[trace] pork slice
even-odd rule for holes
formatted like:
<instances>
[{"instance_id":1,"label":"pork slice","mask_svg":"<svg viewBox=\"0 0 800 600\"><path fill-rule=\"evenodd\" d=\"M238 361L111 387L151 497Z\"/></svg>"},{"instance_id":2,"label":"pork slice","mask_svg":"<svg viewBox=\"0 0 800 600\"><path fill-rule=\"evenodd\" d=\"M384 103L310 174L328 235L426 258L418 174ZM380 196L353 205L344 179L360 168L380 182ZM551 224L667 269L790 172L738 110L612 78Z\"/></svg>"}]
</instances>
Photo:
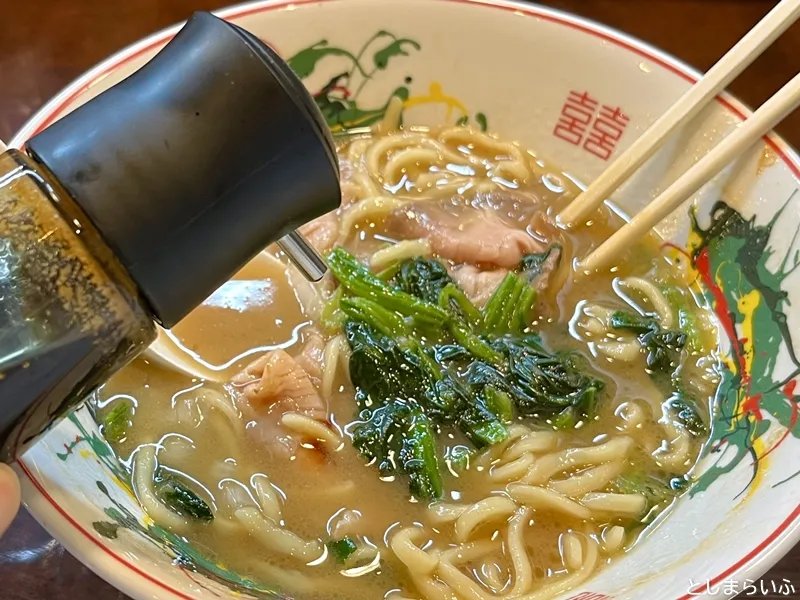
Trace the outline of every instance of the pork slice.
<instances>
[{"instance_id":1,"label":"pork slice","mask_svg":"<svg viewBox=\"0 0 800 600\"><path fill-rule=\"evenodd\" d=\"M320 333L312 329L304 334L304 345L301 351L295 358L296 363L304 370L317 388L319 388L322 379L323 367L323 358L325 347L325 343L323 338Z\"/></svg>"},{"instance_id":2,"label":"pork slice","mask_svg":"<svg viewBox=\"0 0 800 600\"><path fill-rule=\"evenodd\" d=\"M502 220L495 210L483 207L475 208L468 204L458 215L429 201L415 203L411 206L404 207L392 215L388 221L389 234L400 239L427 239L434 253L457 264L469 264L510 269L518 266L523 255L544 251L547 246L527 233L524 229L512 226Z\"/></svg>"},{"instance_id":3,"label":"pork slice","mask_svg":"<svg viewBox=\"0 0 800 600\"><path fill-rule=\"evenodd\" d=\"M509 271L505 269L497 269L485 271L471 265L466 264L450 269L450 275L472 302L475 305L479 308L483 308L498 286Z\"/></svg>"},{"instance_id":4,"label":"pork slice","mask_svg":"<svg viewBox=\"0 0 800 600\"><path fill-rule=\"evenodd\" d=\"M298 361L282 350L271 350L248 365L244 370L233 377L231 381L234 393L238 396L240 407L248 423L248 433L275 453L284 456L298 455L300 441L297 435L290 432L281 424L281 417L288 412L294 412L306 415L322 422L327 418L326 406L311 378Z\"/></svg>"},{"instance_id":5,"label":"pork slice","mask_svg":"<svg viewBox=\"0 0 800 600\"><path fill-rule=\"evenodd\" d=\"M451 276L476 307L483 308L491 297L509 270L505 269L482 270L472 265L466 264L450 268L449 271ZM536 267L525 273L530 279L530 284L537 290L537 295L540 299L553 281L553 277L560 264L562 253L561 247L556 244L546 251L547 255Z\"/></svg>"},{"instance_id":6,"label":"pork slice","mask_svg":"<svg viewBox=\"0 0 800 600\"><path fill-rule=\"evenodd\" d=\"M332 211L309 222L299 228L300 232L318 252L324 253L333 248L338 237L339 219L337 211Z\"/></svg>"}]
</instances>

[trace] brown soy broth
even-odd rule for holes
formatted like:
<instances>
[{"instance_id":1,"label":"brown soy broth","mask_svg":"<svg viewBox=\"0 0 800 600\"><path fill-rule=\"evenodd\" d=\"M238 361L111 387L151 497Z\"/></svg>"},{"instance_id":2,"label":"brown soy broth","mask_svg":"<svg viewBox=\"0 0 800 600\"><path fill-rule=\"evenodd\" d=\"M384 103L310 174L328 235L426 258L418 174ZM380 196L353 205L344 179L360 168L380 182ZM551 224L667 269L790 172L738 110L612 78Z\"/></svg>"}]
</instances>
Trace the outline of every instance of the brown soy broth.
<instances>
[{"instance_id":1,"label":"brown soy broth","mask_svg":"<svg viewBox=\"0 0 800 600\"><path fill-rule=\"evenodd\" d=\"M283 458L249 435L250 421L237 431L218 410L192 413L181 407L182 397L200 384L140 359L113 378L101 391L100 414L119 397L134 398L136 407L127 437L114 446L121 459L126 462L139 445L158 442L165 450L162 466L191 477L199 484L193 489L207 502L217 501L223 479L249 482L254 475L266 473L283 497L283 525L305 539L329 539L331 519L346 510L361 513L357 532L381 550L380 567L359 577L341 577L341 566L329 559L313 567L265 550L255 538L235 526L195 523L187 535L193 544L227 568L258 581L294 586L300 598L380 599L391 590L403 589L413 596L413 585L406 570L384 543L395 526L431 523L424 503L409 500L405 480L381 479L347 441L342 450L312 461L301 449L296 460ZM173 332L185 347L216 366L231 362L231 374L257 356L246 354L253 348L279 347L296 356L318 324L311 323L284 273L272 263L253 263L239 273L229 286L179 324ZM640 363L626 363L592 355L570 329L570 321L579 303L588 299L615 307L623 306L611 288L615 278L652 273L667 280L672 276L654 238L631 248L612 271L573 282L571 277L563 277L539 299L533 326L549 349L578 351L594 373L606 381L595 419L568 433L566 447L591 445L605 440L618 429L620 419L615 414L621 398L662 395ZM520 187L525 202L512 202L505 198L441 195L424 208L429 219L440 213L450 217L474 218L473 210L489 207L507 224L541 238L554 232L536 213L556 211L580 192L570 178L531 156L529 160L536 178ZM557 548L561 533L582 526L571 519L536 513L525 536L538 579L565 571ZM623 224L621 217L603 208L584 229L559 233L564 250L562 269L574 257L584 255ZM503 489L505 484L491 481L483 470L472 467L459 475L444 471L445 502L476 502ZM395 238L386 218L359 222L344 246L364 261ZM654 413L632 435L641 446L629 457L631 466L645 466L659 476L650 455L664 440L655 423L662 415ZM340 372L328 405L329 418L343 428L358 418L352 387ZM460 436L445 431L439 438L441 457L445 446L466 443ZM695 440L685 472L694 464L702 440ZM433 526L434 538L447 544L450 534ZM202 386L226 393L224 386L206 383ZM684 368L695 369L690 359Z\"/></svg>"},{"instance_id":2,"label":"brown soy broth","mask_svg":"<svg viewBox=\"0 0 800 600\"><path fill-rule=\"evenodd\" d=\"M160 368L137 361L114 378L103 390L103 396L112 400L116 394L132 395L137 401L133 432L114 448L125 461L142 441L159 441L164 445L181 435L194 441L195 449L182 460L181 454L169 453L164 466L188 474L213 494L222 478L231 478L246 482L253 474L265 472L286 497L283 515L287 527L301 536L309 538L324 537L330 517L345 509L360 511L363 518L359 532L380 546L385 533L398 522L422 522L425 518L422 504L406 502L401 483L382 482L353 449L337 453L335 463L321 465L309 471L301 471L292 462L274 459L265 447L252 443L244 436L233 445L225 427L216 427L224 418L211 413L198 426L163 417L174 412L173 399L188 386L185 378ZM258 580L271 581L259 562L302 572L310 577L333 576L339 571L329 563L304 569L291 559L266 555L261 545L247 534L237 535L234 542L207 524L196 524L187 537L210 557L236 572ZM404 573L388 556L380 574L376 573L350 581L346 590L341 590L341 598L382 597L387 588L385 580L403 581ZM352 394L349 390L338 395L331 404L331 412L349 419L354 417ZM332 583L319 597L336 598L337 591ZM201 465L217 465L218 468L197 468ZM237 463L223 468L231 458Z\"/></svg>"},{"instance_id":3,"label":"brown soy broth","mask_svg":"<svg viewBox=\"0 0 800 600\"><path fill-rule=\"evenodd\" d=\"M234 361L233 372L244 365L236 358L264 345L279 345L291 342L306 319L292 287L279 266L260 255L237 273L208 299L173 328L172 332L184 348L200 355L202 359L217 367Z\"/></svg>"}]
</instances>

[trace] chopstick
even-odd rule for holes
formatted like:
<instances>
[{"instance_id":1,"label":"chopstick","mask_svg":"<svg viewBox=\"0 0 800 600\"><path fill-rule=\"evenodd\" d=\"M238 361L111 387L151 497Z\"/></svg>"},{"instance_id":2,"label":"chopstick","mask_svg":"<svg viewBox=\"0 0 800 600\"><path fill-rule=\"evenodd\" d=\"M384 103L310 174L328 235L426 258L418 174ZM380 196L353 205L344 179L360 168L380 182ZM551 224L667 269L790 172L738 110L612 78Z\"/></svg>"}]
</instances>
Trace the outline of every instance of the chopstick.
<instances>
[{"instance_id":1,"label":"chopstick","mask_svg":"<svg viewBox=\"0 0 800 600\"><path fill-rule=\"evenodd\" d=\"M661 147L666 139L676 128L698 114L703 107L719 93L800 17L800 0L783 0L736 44L694 85L624 152L581 194L557 215L557 223L568 228L582 222L609 197L611 193L633 174L641 165Z\"/></svg>"},{"instance_id":2,"label":"chopstick","mask_svg":"<svg viewBox=\"0 0 800 600\"><path fill-rule=\"evenodd\" d=\"M746 120L738 125L723 141L688 170L630 221L610 237L579 264L579 271L588 272L605 267L619 253L644 236L655 226L734 159L771 130L778 123L800 105L800 72L766 102Z\"/></svg>"}]
</instances>

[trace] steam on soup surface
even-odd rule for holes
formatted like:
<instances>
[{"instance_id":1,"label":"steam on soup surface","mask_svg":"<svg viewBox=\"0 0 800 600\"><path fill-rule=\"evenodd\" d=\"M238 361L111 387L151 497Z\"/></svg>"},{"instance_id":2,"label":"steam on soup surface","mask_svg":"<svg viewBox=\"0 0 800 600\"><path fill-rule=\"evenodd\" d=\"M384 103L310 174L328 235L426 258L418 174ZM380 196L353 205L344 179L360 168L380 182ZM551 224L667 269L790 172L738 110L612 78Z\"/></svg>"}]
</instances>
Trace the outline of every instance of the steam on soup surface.
<instances>
[{"instance_id":1,"label":"steam on soup surface","mask_svg":"<svg viewBox=\"0 0 800 600\"><path fill-rule=\"evenodd\" d=\"M340 148L344 198L341 209L306 226L304 232L329 258L331 272L320 285L310 285L268 249L171 332L192 357L220 367L229 382L223 385L188 379L139 360L115 377L98 395L99 416L120 457L130 467L134 491L149 515L231 570L303 598L548 598L578 585L630 547L687 486L706 433L709 405L715 390L716 328L689 276L650 239L630 251L611 272L573 281L571 264L622 224L610 211L598 213L588 226L568 233L552 228L547 217L579 192L572 180L519 146L464 128L399 130L384 123L370 133L345 139Z\"/></svg>"}]
</instances>

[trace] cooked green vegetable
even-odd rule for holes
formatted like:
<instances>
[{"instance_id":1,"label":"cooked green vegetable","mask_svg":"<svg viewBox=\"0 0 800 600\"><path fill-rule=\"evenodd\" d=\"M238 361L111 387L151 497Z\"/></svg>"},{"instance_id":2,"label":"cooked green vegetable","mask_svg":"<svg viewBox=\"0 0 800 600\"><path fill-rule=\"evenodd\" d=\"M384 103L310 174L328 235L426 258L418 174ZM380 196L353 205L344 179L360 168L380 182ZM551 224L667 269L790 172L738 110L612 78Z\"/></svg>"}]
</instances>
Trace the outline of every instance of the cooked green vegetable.
<instances>
[{"instance_id":1,"label":"cooked green vegetable","mask_svg":"<svg viewBox=\"0 0 800 600\"><path fill-rule=\"evenodd\" d=\"M679 365L680 352L686 344L687 335L681 331L663 330L657 320L626 311L617 311L610 317L610 324L613 329L630 331L637 334L639 342L647 352L646 363L649 369L662 373L671 373Z\"/></svg>"},{"instance_id":2,"label":"cooked green vegetable","mask_svg":"<svg viewBox=\"0 0 800 600\"><path fill-rule=\"evenodd\" d=\"M678 385L672 395L667 401L667 406L673 414L674 418L684 426L692 435L697 436L704 435L707 431L707 426L701 416L697 402L692 398Z\"/></svg>"},{"instance_id":3,"label":"cooked green vegetable","mask_svg":"<svg viewBox=\"0 0 800 600\"><path fill-rule=\"evenodd\" d=\"M396 287L409 294L433 304L438 303L440 294L444 288L453 282L445 266L438 261L432 259L418 258L404 261L400 263L392 282Z\"/></svg>"},{"instance_id":4,"label":"cooked green vegetable","mask_svg":"<svg viewBox=\"0 0 800 600\"><path fill-rule=\"evenodd\" d=\"M650 475L640 471L635 471L618 477L614 480L612 486L615 492L627 494L639 494L644 496L650 506L659 504L666 499L670 499L675 495L666 482L661 481Z\"/></svg>"},{"instance_id":5,"label":"cooked green vegetable","mask_svg":"<svg viewBox=\"0 0 800 600\"><path fill-rule=\"evenodd\" d=\"M501 335L507 333L519 334L523 332L527 325L536 297L536 292L524 278L510 272L505 277L498 286L484 308L484 329L487 334Z\"/></svg>"},{"instance_id":6,"label":"cooked green vegetable","mask_svg":"<svg viewBox=\"0 0 800 600\"><path fill-rule=\"evenodd\" d=\"M525 285L518 301L518 307L514 312L513 318L509 323L509 328L511 331L522 332L527 328L531 319L531 314L537 298L537 293L536 289L529 285Z\"/></svg>"},{"instance_id":7,"label":"cooked green vegetable","mask_svg":"<svg viewBox=\"0 0 800 600\"><path fill-rule=\"evenodd\" d=\"M437 305L390 286L379 279L364 266L357 262L355 258L345 250L339 247L331 251L328 256L328 264L337 280L350 292L354 295L373 300L386 308L416 319L421 319L440 324L448 320L448 314Z\"/></svg>"},{"instance_id":8,"label":"cooked green vegetable","mask_svg":"<svg viewBox=\"0 0 800 600\"><path fill-rule=\"evenodd\" d=\"M356 397L361 409L372 409L394 400L410 400L421 406L436 425L451 425L457 427L477 445L488 445L504 439L508 432L501 420L487 406L476 390L472 390L453 373L428 356L420 345L403 348L403 340L397 340L367 323L353 320L346 324L346 335L352 351L350 362L351 378L357 390Z\"/></svg>"},{"instance_id":9,"label":"cooked green vegetable","mask_svg":"<svg viewBox=\"0 0 800 600\"><path fill-rule=\"evenodd\" d=\"M654 330L660 330L660 326L654 318L642 316L635 313L621 310L613 313L610 318L610 324L613 329L618 329L627 330L637 334L643 334L648 333Z\"/></svg>"},{"instance_id":10,"label":"cooked green vegetable","mask_svg":"<svg viewBox=\"0 0 800 600\"><path fill-rule=\"evenodd\" d=\"M346 316L339 305L343 295L341 287L336 290L332 296L323 306L320 317L322 326L324 330L330 333L335 333L340 331L346 319Z\"/></svg>"},{"instance_id":11,"label":"cooked green vegetable","mask_svg":"<svg viewBox=\"0 0 800 600\"><path fill-rule=\"evenodd\" d=\"M661 290L677 314L678 320L678 329L687 335L687 347L691 350L697 352L703 352L705 344L704 341L705 333L696 312L692 308L684 295L679 288L672 286L665 286Z\"/></svg>"},{"instance_id":12,"label":"cooked green vegetable","mask_svg":"<svg viewBox=\"0 0 800 600\"><path fill-rule=\"evenodd\" d=\"M493 332L500 327L503 313L508 299L513 295L518 279L513 273L508 273L495 290L483 310L484 318L484 329L488 332Z\"/></svg>"},{"instance_id":13,"label":"cooked green vegetable","mask_svg":"<svg viewBox=\"0 0 800 600\"><path fill-rule=\"evenodd\" d=\"M349 297L341 300L339 305L349 320L367 323L385 335L395 338L400 336L404 341L409 333L409 329L401 315L394 311L385 308L378 303L365 298Z\"/></svg>"},{"instance_id":14,"label":"cooked green vegetable","mask_svg":"<svg viewBox=\"0 0 800 600\"><path fill-rule=\"evenodd\" d=\"M677 310L678 316L678 323L679 329L687 336L687 347L694 352L704 352L704 345L702 339L701 327L698 317L692 310L687 307L682 307Z\"/></svg>"},{"instance_id":15,"label":"cooked green vegetable","mask_svg":"<svg viewBox=\"0 0 800 600\"><path fill-rule=\"evenodd\" d=\"M496 363L502 360L502 355L495 350L478 336L466 327L454 321L451 321L449 329L454 339L466 352L470 353L478 359L493 363Z\"/></svg>"},{"instance_id":16,"label":"cooked green vegetable","mask_svg":"<svg viewBox=\"0 0 800 600\"><path fill-rule=\"evenodd\" d=\"M675 369L679 365L680 351L686 345L686 334L676 331L659 331L645 334L639 338L647 351L646 363L648 368L662 372L668 372Z\"/></svg>"},{"instance_id":17,"label":"cooked green vegetable","mask_svg":"<svg viewBox=\"0 0 800 600\"><path fill-rule=\"evenodd\" d=\"M479 327L483 321L483 316L467 297L465 293L452 281L442 288L439 294L438 301L439 306L463 318L467 323L473 327Z\"/></svg>"},{"instance_id":18,"label":"cooked green vegetable","mask_svg":"<svg viewBox=\"0 0 800 600\"><path fill-rule=\"evenodd\" d=\"M357 549L357 544L350 537L346 537L339 540L334 540L328 541L326 545L330 554L334 558L335 562L340 564L345 562Z\"/></svg>"},{"instance_id":19,"label":"cooked green vegetable","mask_svg":"<svg viewBox=\"0 0 800 600\"><path fill-rule=\"evenodd\" d=\"M480 312L472 303L451 277L443 264L433 259L417 258L398 263L391 281L397 288L426 302L437 305L451 315L472 325L478 325L483 318Z\"/></svg>"},{"instance_id":20,"label":"cooked green vegetable","mask_svg":"<svg viewBox=\"0 0 800 600\"><path fill-rule=\"evenodd\" d=\"M503 422L508 423L512 421L514 413L513 403L510 397L507 393L500 390L491 385L487 385L484 389L484 393L487 407Z\"/></svg>"},{"instance_id":21,"label":"cooked green vegetable","mask_svg":"<svg viewBox=\"0 0 800 600\"><path fill-rule=\"evenodd\" d=\"M124 440L133 414L133 405L125 400L121 401L104 416L102 422L103 427L102 432L106 440L112 443L118 443Z\"/></svg>"},{"instance_id":22,"label":"cooked green vegetable","mask_svg":"<svg viewBox=\"0 0 800 600\"><path fill-rule=\"evenodd\" d=\"M449 448L446 456L445 461L450 471L458 474L466 470L469 466L473 451L467 447L462 445L456 445Z\"/></svg>"},{"instance_id":23,"label":"cooked green vegetable","mask_svg":"<svg viewBox=\"0 0 800 600\"><path fill-rule=\"evenodd\" d=\"M557 252L556 267L560 261L562 248L560 244L552 244L548 249L540 253L534 253L524 256L517 271L523 274L529 282L542 274L546 261Z\"/></svg>"},{"instance_id":24,"label":"cooked green vegetable","mask_svg":"<svg viewBox=\"0 0 800 600\"><path fill-rule=\"evenodd\" d=\"M674 476L661 479L638 470L618 477L612 484L613 491L626 494L639 494L644 496L647 504L646 515L640 522L649 523L679 495L689 488L690 482L685 476Z\"/></svg>"},{"instance_id":25,"label":"cooked green vegetable","mask_svg":"<svg viewBox=\"0 0 800 600\"><path fill-rule=\"evenodd\" d=\"M543 416L553 419L554 426L562 428L575 425L581 419L594 417L598 394L604 389L604 383L598 379L588 376L579 368L577 356L570 354L553 354L544 349L538 336L530 335L521 338L501 338L493 346L503 353L507 360L508 367L507 376L495 384L501 386L505 381L506 388L515 401L517 410L525 416Z\"/></svg>"},{"instance_id":26,"label":"cooked green vegetable","mask_svg":"<svg viewBox=\"0 0 800 600\"><path fill-rule=\"evenodd\" d=\"M468 382L448 371L445 376L427 393L425 407L433 420L439 425L453 425L462 431L475 446L480 447L488 446L503 440L509 435L500 415L490 409L483 394L483 386L471 386Z\"/></svg>"},{"instance_id":27,"label":"cooked green vegetable","mask_svg":"<svg viewBox=\"0 0 800 600\"><path fill-rule=\"evenodd\" d=\"M353 428L353 444L368 460L375 460L377 467L383 475L400 474L408 475L411 493L418 499L427 500L438 499L442 493L442 480L437 457L436 443L432 424L419 405L412 401L393 400L383 406L370 411L365 411L366 421Z\"/></svg>"},{"instance_id":28,"label":"cooked green vegetable","mask_svg":"<svg viewBox=\"0 0 800 600\"><path fill-rule=\"evenodd\" d=\"M501 283L483 312L479 312L438 261L426 259L405 260L393 266L393 277L385 284L341 248L330 253L331 268L345 290L337 305L345 319L344 332L351 350L350 373L360 411L360 422L353 430L353 443L360 453L386 474L407 475L412 493L420 499L436 499L442 494L442 482L435 433L447 428L459 430L477 449L507 439L508 429L516 414L542 419L557 427L575 426L580 421L594 416L598 394L604 383L583 373L574 355L549 353L535 335L523 335L536 293L525 276L511 273ZM453 453L444 458L451 471L456 470L465 458Z\"/></svg>"},{"instance_id":29,"label":"cooked green vegetable","mask_svg":"<svg viewBox=\"0 0 800 600\"><path fill-rule=\"evenodd\" d=\"M214 519L214 515L208 505L176 477L171 475L163 476L159 474L156 479L155 490L157 495L165 505L173 511L185 517L206 522Z\"/></svg>"},{"instance_id":30,"label":"cooked green vegetable","mask_svg":"<svg viewBox=\"0 0 800 600\"><path fill-rule=\"evenodd\" d=\"M675 419L682 423L692 435L697 436L705 434L707 427L700 414L697 402L685 392L678 376L674 373L679 364L681 349L686 345L687 335L679 331L664 331L655 319L623 311L617 311L611 316L610 323L614 329L627 330L637 334L640 342L647 351L647 365L652 371L665 394L670 394L667 404ZM671 376L667 382L665 375Z\"/></svg>"},{"instance_id":31,"label":"cooked green vegetable","mask_svg":"<svg viewBox=\"0 0 800 600\"><path fill-rule=\"evenodd\" d=\"M350 375L356 390L356 399L362 410L380 406L386 402L398 398L422 398L438 377L438 373L431 371L428 366L429 362L421 360L418 355L404 349L393 339L383 334L364 321L350 320L345 327L346 336L351 350L351 357L349 363Z\"/></svg>"}]
</instances>

